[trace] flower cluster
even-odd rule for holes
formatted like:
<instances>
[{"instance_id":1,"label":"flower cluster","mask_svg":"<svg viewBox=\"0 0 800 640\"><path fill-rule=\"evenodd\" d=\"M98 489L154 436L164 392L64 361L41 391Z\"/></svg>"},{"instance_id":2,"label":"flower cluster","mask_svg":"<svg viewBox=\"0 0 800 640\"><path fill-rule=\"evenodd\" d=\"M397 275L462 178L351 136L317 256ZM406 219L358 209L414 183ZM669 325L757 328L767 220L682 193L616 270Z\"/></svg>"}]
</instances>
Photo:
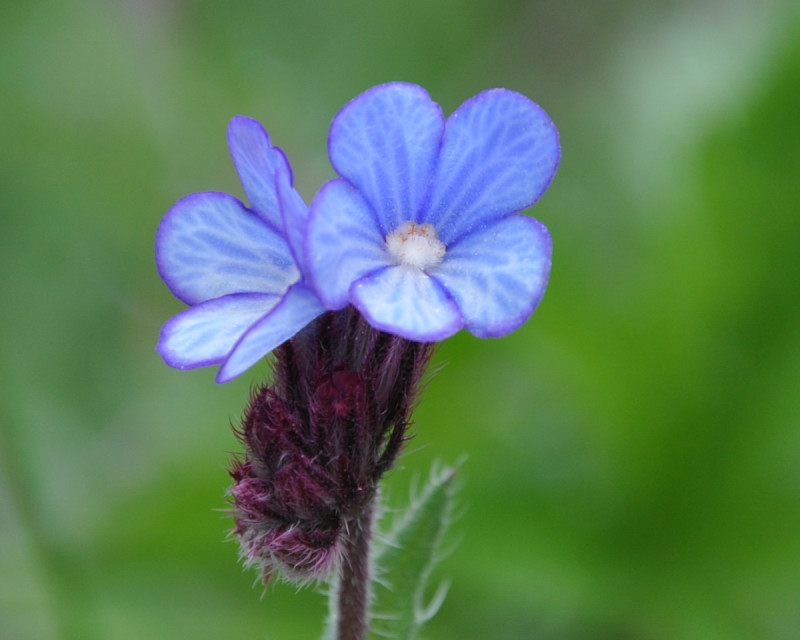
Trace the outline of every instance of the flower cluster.
<instances>
[{"instance_id":1,"label":"flower cluster","mask_svg":"<svg viewBox=\"0 0 800 640\"><path fill-rule=\"evenodd\" d=\"M265 583L277 572L297 581L322 577L339 560L343 537L373 499L380 476L393 465L406 436L412 404L434 344L464 328L479 337L503 336L522 325L541 301L550 271L551 239L543 224L519 213L540 198L556 171L560 153L556 128L542 109L520 94L502 89L486 91L465 102L447 119L422 88L401 82L374 87L347 104L331 123L329 157L340 177L324 184L308 208L292 186L291 165L258 122L241 116L233 119L228 130L229 147L250 206L225 193L205 192L182 198L165 216L156 235L156 259L160 275L175 295L190 307L164 324L157 349L168 364L179 369L220 364L217 382L228 382L274 350L274 378L253 394L239 434L246 452L232 467L234 518L245 564L259 566Z\"/></svg>"},{"instance_id":2,"label":"flower cluster","mask_svg":"<svg viewBox=\"0 0 800 640\"><path fill-rule=\"evenodd\" d=\"M231 490L236 528L245 565L258 567L265 584L276 573L300 581L323 577L338 559L343 531L373 498L381 475L392 466L403 444L417 387L432 353L432 345L412 342L374 329L352 308L323 315L275 351L273 381L253 394L239 434L245 449L244 457L236 461L231 472L235 484Z\"/></svg>"},{"instance_id":3,"label":"flower cluster","mask_svg":"<svg viewBox=\"0 0 800 640\"><path fill-rule=\"evenodd\" d=\"M191 307L165 324L157 349L169 366L184 368L221 364L216 380L224 383L243 372L326 310L340 310L351 304L376 328L418 342L437 342L464 328L480 337L498 337L517 329L530 316L543 296L550 270L551 239L543 224L518 212L532 205L544 192L557 169L560 153L557 131L545 111L522 95L505 89L486 90L466 102L447 119L421 86L394 82L370 89L346 105L333 121L329 137L329 159L341 177L324 184L309 209L294 189L288 161L257 121L234 117L228 132L230 150L250 206L225 193L197 193L180 200L164 217L155 240L158 272L175 295Z\"/></svg>"}]
</instances>

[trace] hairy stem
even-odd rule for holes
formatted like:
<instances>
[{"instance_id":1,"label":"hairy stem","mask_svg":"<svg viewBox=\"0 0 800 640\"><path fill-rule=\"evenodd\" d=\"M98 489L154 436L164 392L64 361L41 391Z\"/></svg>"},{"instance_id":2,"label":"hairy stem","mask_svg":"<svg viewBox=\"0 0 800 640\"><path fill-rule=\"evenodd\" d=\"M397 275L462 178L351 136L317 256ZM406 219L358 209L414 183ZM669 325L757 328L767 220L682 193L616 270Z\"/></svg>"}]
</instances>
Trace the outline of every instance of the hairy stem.
<instances>
[{"instance_id":1,"label":"hairy stem","mask_svg":"<svg viewBox=\"0 0 800 640\"><path fill-rule=\"evenodd\" d=\"M337 592L337 640L365 640L369 625L369 602L371 595L371 579L370 550L371 532L376 499L372 499L364 508L360 515L349 522L349 528L344 540L344 547L340 561Z\"/></svg>"}]
</instances>

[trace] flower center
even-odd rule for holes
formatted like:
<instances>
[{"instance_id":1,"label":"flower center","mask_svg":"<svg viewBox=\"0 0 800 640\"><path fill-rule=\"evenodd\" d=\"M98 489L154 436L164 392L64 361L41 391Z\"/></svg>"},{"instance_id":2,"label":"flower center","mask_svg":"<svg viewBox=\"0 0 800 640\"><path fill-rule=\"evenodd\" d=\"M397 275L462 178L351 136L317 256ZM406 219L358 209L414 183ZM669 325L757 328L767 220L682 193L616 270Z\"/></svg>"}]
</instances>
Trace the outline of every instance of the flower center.
<instances>
[{"instance_id":1,"label":"flower center","mask_svg":"<svg viewBox=\"0 0 800 640\"><path fill-rule=\"evenodd\" d=\"M418 224L408 220L386 236L386 246L389 253L396 261L398 265L405 265L415 267L421 270L426 270L439 264L442 260L445 253L445 246L438 238L433 225L429 224Z\"/></svg>"}]
</instances>

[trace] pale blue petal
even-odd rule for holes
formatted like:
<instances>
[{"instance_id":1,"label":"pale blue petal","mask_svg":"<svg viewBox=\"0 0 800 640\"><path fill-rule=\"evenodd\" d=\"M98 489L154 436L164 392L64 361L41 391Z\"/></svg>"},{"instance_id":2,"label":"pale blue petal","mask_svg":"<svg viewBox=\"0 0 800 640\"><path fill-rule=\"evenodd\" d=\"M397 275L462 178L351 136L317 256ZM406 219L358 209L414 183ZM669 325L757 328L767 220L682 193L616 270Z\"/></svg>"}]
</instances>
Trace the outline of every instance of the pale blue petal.
<instances>
[{"instance_id":1,"label":"pale blue petal","mask_svg":"<svg viewBox=\"0 0 800 640\"><path fill-rule=\"evenodd\" d=\"M561 155L557 130L548 116L539 106L520 94L504 89L484 91L466 102L448 118L431 198L423 222L431 222L435 227L441 240L447 245L461 236L497 218L529 207L541 196L554 176Z\"/></svg>"},{"instance_id":2,"label":"pale blue petal","mask_svg":"<svg viewBox=\"0 0 800 640\"><path fill-rule=\"evenodd\" d=\"M286 171L291 183L291 170L285 156L281 150L272 146L267 132L258 121L243 116L236 116L231 121L228 128L228 141L230 151L244 190L250 202L250 207L277 229L281 229L281 221L275 188L275 173L280 169Z\"/></svg>"},{"instance_id":3,"label":"pale blue petal","mask_svg":"<svg viewBox=\"0 0 800 640\"><path fill-rule=\"evenodd\" d=\"M281 294L300 277L287 242L272 228L233 197L222 193L208 192L187 196L174 205L164 217L157 232L156 243L156 261L161 277L176 296L188 304L194 304L233 293L251 292Z\"/></svg>"},{"instance_id":4,"label":"pale blue petal","mask_svg":"<svg viewBox=\"0 0 800 640\"><path fill-rule=\"evenodd\" d=\"M522 215L511 215L486 228L463 237L455 244L449 247L442 263L432 270L432 277L439 282L455 301L464 317L466 328L478 337L498 337L511 332L524 323L533 312L544 294L550 272L552 245L548 231L542 223Z\"/></svg>"},{"instance_id":5,"label":"pale blue petal","mask_svg":"<svg viewBox=\"0 0 800 640\"><path fill-rule=\"evenodd\" d=\"M353 304L365 317L372 326L387 332L418 342L434 342L450 336L463 327L463 321L458 308L438 283L417 267L406 266L392 266L365 277L355 283L352 289Z\"/></svg>"},{"instance_id":6,"label":"pale blue petal","mask_svg":"<svg viewBox=\"0 0 800 640\"><path fill-rule=\"evenodd\" d=\"M167 364L175 368L186 369L221 363L244 333L280 301L280 297L268 294L234 294L205 302L186 310L170 319L162 328L157 349Z\"/></svg>"},{"instance_id":7,"label":"pale blue petal","mask_svg":"<svg viewBox=\"0 0 800 640\"><path fill-rule=\"evenodd\" d=\"M312 202L308 221L305 263L309 277L319 297L329 309L340 309L348 305L350 285L357 279L370 272L390 264L389 257L385 249L385 240L370 206L353 186L344 180L338 179L325 184Z\"/></svg>"},{"instance_id":8,"label":"pale blue petal","mask_svg":"<svg viewBox=\"0 0 800 640\"><path fill-rule=\"evenodd\" d=\"M286 238L291 248L293 256L301 271L305 271L305 262L304 247L306 227L308 216L308 207L296 190L292 187L289 173L284 170L279 170L276 175L276 187L282 219L282 227Z\"/></svg>"},{"instance_id":9,"label":"pale blue petal","mask_svg":"<svg viewBox=\"0 0 800 640\"><path fill-rule=\"evenodd\" d=\"M444 120L440 109L420 86L403 83L392 83L373 88L358 96L342 109L332 123L329 138L329 157L338 173L359 188L376 213L383 236L408 220L416 221L427 192L438 152L444 125Z\"/></svg>"},{"instance_id":10,"label":"pale blue petal","mask_svg":"<svg viewBox=\"0 0 800 640\"><path fill-rule=\"evenodd\" d=\"M236 344L231 353L218 372L217 382L224 383L241 374L278 346L292 337L325 310L313 292L302 282L289 289L278 305L249 329Z\"/></svg>"}]
</instances>

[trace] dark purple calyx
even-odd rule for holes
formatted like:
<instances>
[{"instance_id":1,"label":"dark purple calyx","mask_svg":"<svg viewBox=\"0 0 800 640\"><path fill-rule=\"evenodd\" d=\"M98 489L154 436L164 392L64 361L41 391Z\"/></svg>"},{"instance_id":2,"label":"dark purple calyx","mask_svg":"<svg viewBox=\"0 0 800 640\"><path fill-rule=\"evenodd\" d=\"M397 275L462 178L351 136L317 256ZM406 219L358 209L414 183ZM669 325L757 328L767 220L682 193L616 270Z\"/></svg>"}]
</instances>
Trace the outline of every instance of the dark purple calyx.
<instances>
[{"instance_id":1,"label":"dark purple calyx","mask_svg":"<svg viewBox=\"0 0 800 640\"><path fill-rule=\"evenodd\" d=\"M340 555L343 529L356 520L375 495L380 477L394 464L405 440L418 388L433 351L433 344L412 342L374 329L351 306L344 310L324 314L274 352L274 381L259 388L252 396L238 435L246 448L243 458L236 460L230 473L235 482L230 492L245 564L259 566L265 583L278 571L288 579L304 581L325 577Z\"/></svg>"}]
</instances>

